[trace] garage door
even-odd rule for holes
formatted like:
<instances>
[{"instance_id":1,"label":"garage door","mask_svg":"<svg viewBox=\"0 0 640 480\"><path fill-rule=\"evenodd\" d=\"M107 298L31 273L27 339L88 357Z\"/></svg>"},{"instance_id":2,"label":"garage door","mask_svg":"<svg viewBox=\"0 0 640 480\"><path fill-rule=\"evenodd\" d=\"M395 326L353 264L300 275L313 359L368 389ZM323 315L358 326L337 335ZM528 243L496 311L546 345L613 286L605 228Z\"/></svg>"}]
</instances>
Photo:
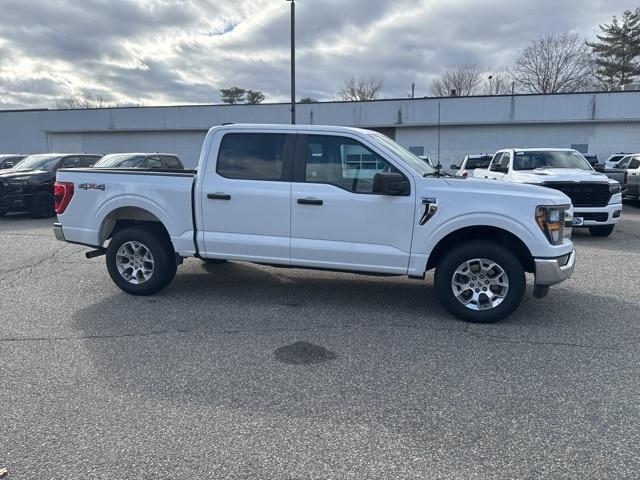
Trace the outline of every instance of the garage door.
<instances>
[{"instance_id":1,"label":"garage door","mask_svg":"<svg viewBox=\"0 0 640 480\"><path fill-rule=\"evenodd\" d=\"M187 168L194 168L197 164L201 148L206 134L206 130L201 131L173 131L151 132L90 132L48 133L49 151L63 153L71 153L80 152L106 154L111 153L138 152L152 152L175 153L180 157Z\"/></svg>"}]
</instances>

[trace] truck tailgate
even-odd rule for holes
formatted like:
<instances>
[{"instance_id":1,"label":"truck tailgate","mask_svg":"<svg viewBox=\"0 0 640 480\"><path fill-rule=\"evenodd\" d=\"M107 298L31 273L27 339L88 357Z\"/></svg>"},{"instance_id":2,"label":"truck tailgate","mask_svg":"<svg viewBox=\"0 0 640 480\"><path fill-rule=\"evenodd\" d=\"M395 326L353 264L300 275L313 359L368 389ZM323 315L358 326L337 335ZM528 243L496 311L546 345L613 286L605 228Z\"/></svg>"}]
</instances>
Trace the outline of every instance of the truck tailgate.
<instances>
[{"instance_id":1,"label":"truck tailgate","mask_svg":"<svg viewBox=\"0 0 640 480\"><path fill-rule=\"evenodd\" d=\"M56 181L73 185L71 198L63 213L57 214L66 241L93 246L102 246L106 235L120 216L131 217L142 220L160 221L166 228L178 252L194 253L195 248L193 243L192 190L195 171L171 171L111 169L86 168L88 169L62 169L58 171Z\"/></svg>"}]
</instances>

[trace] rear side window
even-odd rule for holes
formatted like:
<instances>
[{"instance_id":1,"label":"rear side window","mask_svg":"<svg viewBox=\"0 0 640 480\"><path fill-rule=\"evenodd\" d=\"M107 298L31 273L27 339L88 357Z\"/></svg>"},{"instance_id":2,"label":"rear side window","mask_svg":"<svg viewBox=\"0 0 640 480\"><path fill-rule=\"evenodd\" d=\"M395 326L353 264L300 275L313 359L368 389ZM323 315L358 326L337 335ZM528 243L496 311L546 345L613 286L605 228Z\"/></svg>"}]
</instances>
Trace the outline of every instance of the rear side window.
<instances>
[{"instance_id":1,"label":"rear side window","mask_svg":"<svg viewBox=\"0 0 640 480\"><path fill-rule=\"evenodd\" d=\"M164 168L171 169L181 169L182 167L179 161L176 157L170 156L163 156L161 157L163 164Z\"/></svg>"},{"instance_id":2,"label":"rear side window","mask_svg":"<svg viewBox=\"0 0 640 480\"><path fill-rule=\"evenodd\" d=\"M223 137L219 151L217 165L217 173L226 178L237 179L274 181L281 180L283 176L283 168L286 134L259 134L229 133Z\"/></svg>"},{"instance_id":3,"label":"rear side window","mask_svg":"<svg viewBox=\"0 0 640 480\"><path fill-rule=\"evenodd\" d=\"M99 159L99 157L80 157L80 162L83 168L84 167L92 167Z\"/></svg>"},{"instance_id":4,"label":"rear side window","mask_svg":"<svg viewBox=\"0 0 640 480\"><path fill-rule=\"evenodd\" d=\"M79 157L68 157L63 160L63 161L60 167L61 168L77 168L82 167Z\"/></svg>"},{"instance_id":5,"label":"rear side window","mask_svg":"<svg viewBox=\"0 0 640 480\"><path fill-rule=\"evenodd\" d=\"M640 159L632 159L629 165L629 169L638 169L640 166Z\"/></svg>"}]
</instances>

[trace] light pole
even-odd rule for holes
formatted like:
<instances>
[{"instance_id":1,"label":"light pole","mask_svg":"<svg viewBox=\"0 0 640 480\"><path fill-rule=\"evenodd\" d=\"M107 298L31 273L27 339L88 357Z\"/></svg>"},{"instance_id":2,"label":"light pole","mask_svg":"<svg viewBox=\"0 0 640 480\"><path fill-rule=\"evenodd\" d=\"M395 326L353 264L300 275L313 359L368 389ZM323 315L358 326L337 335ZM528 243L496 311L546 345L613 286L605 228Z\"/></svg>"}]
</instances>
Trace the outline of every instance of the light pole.
<instances>
[{"instance_id":1,"label":"light pole","mask_svg":"<svg viewBox=\"0 0 640 480\"><path fill-rule=\"evenodd\" d=\"M291 124L296 124L296 103L295 80L295 0L285 0L291 3L291 26L290 30L291 38L290 42L291 46Z\"/></svg>"}]
</instances>

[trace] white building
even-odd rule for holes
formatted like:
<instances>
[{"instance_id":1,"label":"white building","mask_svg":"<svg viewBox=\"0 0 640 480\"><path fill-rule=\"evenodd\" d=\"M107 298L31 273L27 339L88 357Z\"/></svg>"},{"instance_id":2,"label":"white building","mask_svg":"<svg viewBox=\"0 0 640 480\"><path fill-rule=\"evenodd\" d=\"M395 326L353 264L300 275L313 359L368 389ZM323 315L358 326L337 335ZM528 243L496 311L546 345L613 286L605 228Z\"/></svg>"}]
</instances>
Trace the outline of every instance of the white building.
<instances>
[{"instance_id":1,"label":"white building","mask_svg":"<svg viewBox=\"0 0 640 480\"><path fill-rule=\"evenodd\" d=\"M640 152L640 92L636 91L547 95L520 95L384 100L368 102L328 102L297 105L297 117L300 124L328 124L372 128L383 132L418 154L430 155L433 160L439 158L445 166L457 163L467 154L490 153L504 147L573 147L583 152L596 153L601 161L614 152ZM0 111L0 153L77 152L102 153L144 151L177 153L189 168L196 164L204 135L210 127L228 122L245 123L289 123L289 104L265 104L261 105L213 105L115 108L80 110L34 110Z\"/></svg>"}]
</instances>

